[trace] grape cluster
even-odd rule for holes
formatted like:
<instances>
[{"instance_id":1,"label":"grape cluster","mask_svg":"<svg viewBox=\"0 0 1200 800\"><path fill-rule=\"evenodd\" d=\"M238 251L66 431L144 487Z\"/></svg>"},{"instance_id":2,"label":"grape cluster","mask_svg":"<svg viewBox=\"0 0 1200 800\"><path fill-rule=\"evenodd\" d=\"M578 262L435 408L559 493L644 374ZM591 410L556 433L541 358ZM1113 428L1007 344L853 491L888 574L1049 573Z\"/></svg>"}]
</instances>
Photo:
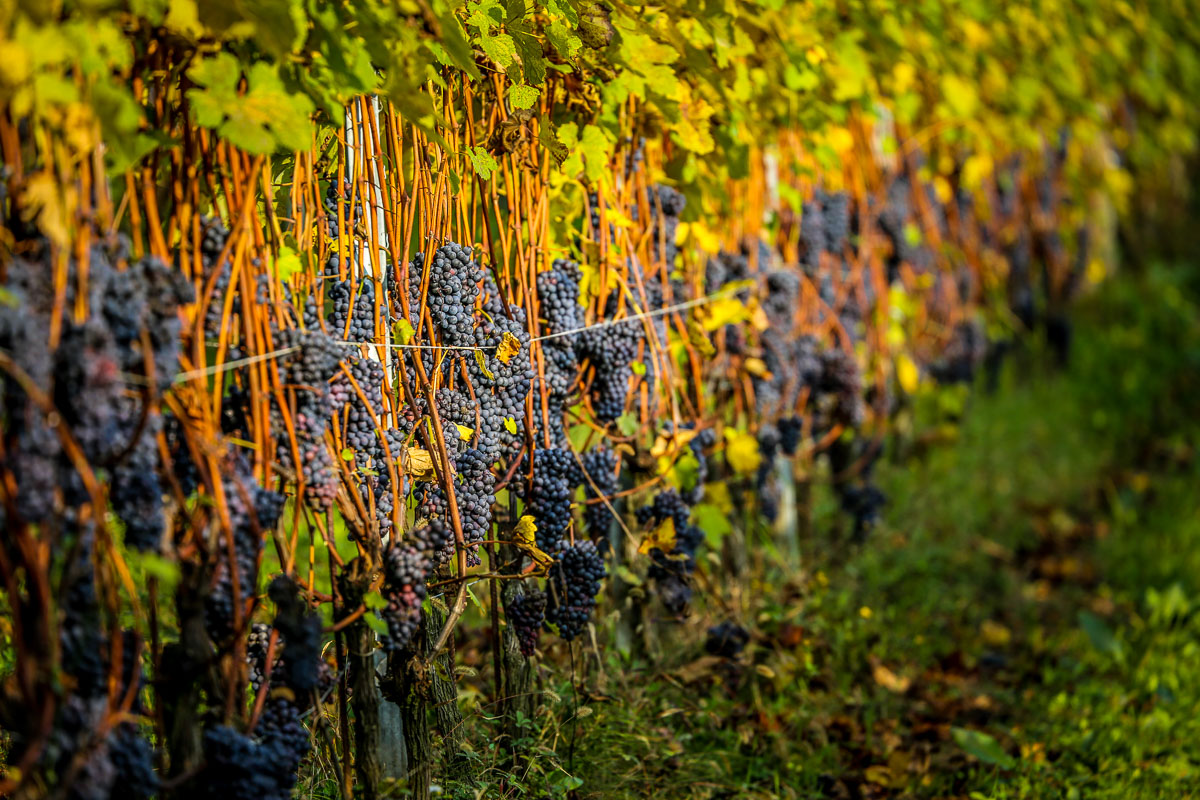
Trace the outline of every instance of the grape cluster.
<instances>
[{"instance_id":1,"label":"grape cluster","mask_svg":"<svg viewBox=\"0 0 1200 800\"><path fill-rule=\"evenodd\" d=\"M562 448L543 448L535 451L532 477L526 490L529 512L534 518L537 526L536 539L538 548L550 553L566 537L571 521L571 502L574 491L580 480L576 463L570 451Z\"/></svg>"},{"instance_id":2,"label":"grape cluster","mask_svg":"<svg viewBox=\"0 0 1200 800\"><path fill-rule=\"evenodd\" d=\"M551 442L556 446L563 446L566 439L562 419L577 373L580 356L577 346L581 334L568 332L580 330L584 325L583 307L579 302L581 272L575 262L557 258L550 269L537 275L537 290L541 312L544 319L546 334L555 337L542 341L544 386L546 390L548 415L546 422L549 429Z\"/></svg>"},{"instance_id":3,"label":"grape cluster","mask_svg":"<svg viewBox=\"0 0 1200 800\"><path fill-rule=\"evenodd\" d=\"M478 446L490 463L495 463L502 454L514 458L523 444L525 435L525 405L535 374L531 361L530 344L531 340L524 309L516 305L504 305L493 277L489 275L485 281L486 300L475 330L476 346L481 347L488 369L485 373L474 358L468 364L480 411ZM505 361L498 354L498 350L506 340L515 340L518 350Z\"/></svg>"},{"instance_id":4,"label":"grape cluster","mask_svg":"<svg viewBox=\"0 0 1200 800\"><path fill-rule=\"evenodd\" d=\"M409 267L410 303L412 308L421 308L421 284L427 283L426 305L434 325L446 345L457 347L474 346L474 307L479 291L479 284L483 279L483 271L473 259L471 248L450 241L438 249L428 261L424 254L418 253Z\"/></svg>"},{"instance_id":5,"label":"grape cluster","mask_svg":"<svg viewBox=\"0 0 1200 800\"><path fill-rule=\"evenodd\" d=\"M587 329L581 336L579 346L580 354L587 357L596 370L591 387L591 397L594 414L599 421L610 422L617 419L624 410L630 380L634 374L632 364L638 355L639 346L645 338L645 331L640 320L628 320Z\"/></svg>"},{"instance_id":6,"label":"grape cluster","mask_svg":"<svg viewBox=\"0 0 1200 800\"><path fill-rule=\"evenodd\" d=\"M468 564L472 566L480 564L477 552L479 543L487 539L491 524L491 508L495 500L495 479L482 453L478 450L470 449L463 453L457 460L457 480L455 493L465 544L468 550Z\"/></svg>"},{"instance_id":7,"label":"grape cluster","mask_svg":"<svg viewBox=\"0 0 1200 800\"><path fill-rule=\"evenodd\" d=\"M930 364L929 369L930 373L938 382L946 384L962 383L969 384L973 382L978 368L983 362L988 350L988 342L982 325L976 321L962 321L952 329L950 340L937 360Z\"/></svg>"},{"instance_id":8,"label":"grape cluster","mask_svg":"<svg viewBox=\"0 0 1200 800\"><path fill-rule=\"evenodd\" d=\"M862 422L865 411L862 393L861 373L857 361L852 353L842 349L834 347L821 352L822 373L819 387L823 396L827 401L825 408L829 423L840 423L849 428L857 428Z\"/></svg>"},{"instance_id":9,"label":"grape cluster","mask_svg":"<svg viewBox=\"0 0 1200 800\"><path fill-rule=\"evenodd\" d=\"M383 645L388 650L408 648L419 628L421 617L421 606L426 594L426 579L432 568L429 557L416 548L391 544L384 554L384 583L383 594L388 603L379 613L388 626L388 633Z\"/></svg>"},{"instance_id":10,"label":"grape cluster","mask_svg":"<svg viewBox=\"0 0 1200 800\"><path fill-rule=\"evenodd\" d=\"M255 736L242 733L227 725L214 725L205 730L203 740L205 767L193 783L199 796L219 800L286 800L291 797L300 763L310 750L310 739L299 719L297 706L284 699L270 699L264 707Z\"/></svg>"},{"instance_id":11,"label":"grape cluster","mask_svg":"<svg viewBox=\"0 0 1200 800\"><path fill-rule=\"evenodd\" d=\"M603 561L594 543L588 540L577 541L574 545L563 539L554 549L557 553L555 562L549 570L546 622L557 627L559 635L568 642L574 640L583 630L596 603L596 598L606 573Z\"/></svg>"},{"instance_id":12,"label":"grape cluster","mask_svg":"<svg viewBox=\"0 0 1200 800\"><path fill-rule=\"evenodd\" d=\"M841 255L847 243L852 227L850 208L850 199L848 193L844 191L831 192L817 191L817 201L821 204L825 231L825 249L832 254Z\"/></svg>"},{"instance_id":13,"label":"grape cluster","mask_svg":"<svg viewBox=\"0 0 1200 800\"><path fill-rule=\"evenodd\" d=\"M88 461L108 469L112 512L125 526L127 544L142 550L158 548L164 527L160 465L156 439L163 423L156 409L146 407L147 396L167 390L179 368L179 307L193 300L191 283L155 257L130 261L128 242L119 237L95 241L89 252L85 279L80 265L72 258L66 264L65 296L59 304L54 296L54 271L48 243L38 238L12 243L17 254L8 262L3 287L14 299L0 310L0 346L44 394L50 397ZM0 385L0 398L10 437L3 459L17 482L16 511L25 522L44 522L89 500L82 482L40 409L31 402L20 383L7 376ZM48 349L52 319L59 308L72 308L85 299L88 313L82 320L70 315L60 320L59 347ZM127 392L127 381L142 389Z\"/></svg>"},{"instance_id":14,"label":"grape cluster","mask_svg":"<svg viewBox=\"0 0 1200 800\"><path fill-rule=\"evenodd\" d=\"M237 583L238 596L243 605L254 595L257 581L258 563L264 533L277 523L283 506L283 496L256 484L244 459L238 456L231 456L223 475L222 486L229 525L228 533L222 531L212 543L217 565L213 585L205 603L205 620L210 635L216 642L224 641L233 633L236 614L234 603L234 579ZM232 564L228 558L228 541L226 535L232 536L234 556Z\"/></svg>"},{"instance_id":15,"label":"grape cluster","mask_svg":"<svg viewBox=\"0 0 1200 800\"><path fill-rule=\"evenodd\" d=\"M72 783L62 786L65 796L74 800L109 800L118 796L144 800L158 793L160 782L154 770L155 753L149 741L141 734L138 722L128 718L113 726L102 740L95 735L107 713L108 676L116 667L107 657L112 650L102 622L95 587L91 553L94 534L90 528L75 529L76 556L64 569L63 619L59 634L63 671L72 678L70 692L60 704L41 761L61 779L74 772ZM144 712L140 696L144 683L140 640L131 631L121 633L121 659L116 688L122 697L131 691L135 699L129 711L136 715ZM23 733L13 732L19 741Z\"/></svg>"},{"instance_id":16,"label":"grape cluster","mask_svg":"<svg viewBox=\"0 0 1200 800\"><path fill-rule=\"evenodd\" d=\"M735 658L741 653L750 639L750 635L744 628L737 624L729 621L724 621L708 629L705 644L705 649L709 654L729 658Z\"/></svg>"},{"instance_id":17,"label":"grape cluster","mask_svg":"<svg viewBox=\"0 0 1200 800\"><path fill-rule=\"evenodd\" d=\"M609 503L615 502L614 496L617 490L617 471L619 467L619 458L613 450L603 446L597 446L585 453L582 458L583 473L591 480L583 481L588 501L598 501L602 498ZM589 502L585 508L583 516L586 529L593 540L599 542L602 551L606 545L609 529L614 517L605 502Z\"/></svg>"},{"instance_id":18,"label":"grape cluster","mask_svg":"<svg viewBox=\"0 0 1200 800\"><path fill-rule=\"evenodd\" d=\"M667 185L660 184L653 187L650 203L651 214L655 224L652 229L651 240L654 250L666 265L668 273L675 268L678 252L676 238L680 215L686 205L686 198L681 192Z\"/></svg>"},{"instance_id":19,"label":"grape cluster","mask_svg":"<svg viewBox=\"0 0 1200 800\"><path fill-rule=\"evenodd\" d=\"M715 256L709 259L706 265L705 278L705 289L707 293L715 292L727 284L749 280L752 276L749 260L745 253L722 250ZM743 299L748 295L748 290L737 292L736 296Z\"/></svg>"},{"instance_id":20,"label":"grape cluster","mask_svg":"<svg viewBox=\"0 0 1200 800\"><path fill-rule=\"evenodd\" d=\"M681 617L686 611L692 595L689 577L694 571L696 565L695 556L698 548L703 539L703 532L690 522L690 506L675 488L659 491L651 505L640 508L636 514L639 524L648 529L655 529L670 520L675 531L675 545L669 554L655 548L650 553L652 563L648 574L656 583L660 598L669 612Z\"/></svg>"},{"instance_id":21,"label":"grape cluster","mask_svg":"<svg viewBox=\"0 0 1200 800\"><path fill-rule=\"evenodd\" d=\"M887 501L886 495L875 485L867 481L860 485L848 485L840 490L840 504L843 511L850 515L853 521L852 539L858 544L864 542L869 532L879 521L881 512Z\"/></svg>"},{"instance_id":22,"label":"grape cluster","mask_svg":"<svg viewBox=\"0 0 1200 800\"><path fill-rule=\"evenodd\" d=\"M802 263L811 276L819 268L821 255L827 250L828 245L826 221L819 199L803 203L800 231L800 241L803 246Z\"/></svg>"},{"instance_id":23,"label":"grape cluster","mask_svg":"<svg viewBox=\"0 0 1200 800\"><path fill-rule=\"evenodd\" d=\"M332 301L332 312L330 320L330 329L333 334L351 342L372 342L376 337L377 327L381 319L381 313L377 305L375 283L374 279L362 279L356 286L348 281L337 281L330 289L329 296Z\"/></svg>"},{"instance_id":24,"label":"grape cluster","mask_svg":"<svg viewBox=\"0 0 1200 800\"><path fill-rule=\"evenodd\" d=\"M540 632L546 619L547 595L542 590L533 589L513 597L506 606L506 616L518 640L521 651L526 657L531 657L536 649Z\"/></svg>"}]
</instances>

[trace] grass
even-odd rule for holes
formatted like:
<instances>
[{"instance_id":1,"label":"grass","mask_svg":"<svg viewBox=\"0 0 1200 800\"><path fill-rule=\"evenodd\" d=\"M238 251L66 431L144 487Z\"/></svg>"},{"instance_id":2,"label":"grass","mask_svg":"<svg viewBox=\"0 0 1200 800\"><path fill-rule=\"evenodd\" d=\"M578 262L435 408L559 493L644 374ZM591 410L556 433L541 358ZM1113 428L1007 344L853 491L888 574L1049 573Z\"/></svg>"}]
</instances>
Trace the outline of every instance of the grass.
<instances>
[{"instance_id":1,"label":"grass","mask_svg":"<svg viewBox=\"0 0 1200 800\"><path fill-rule=\"evenodd\" d=\"M1083 305L1070 369L1052 372L1035 353L1024 353L997 394L973 393L953 442L881 464L876 477L891 499L885 520L864 546L854 548L832 537L831 499L818 497L814 538L802 544L802 571L766 568L735 616L755 633L747 652L735 662L703 656L701 624L669 632L665 658L653 666L606 654L603 671L591 670L573 701L569 685L558 687L564 703L548 705L530 731L536 757L511 779L524 790L589 798L792 798L796 797L1143 798L1200 796L1200 470L1195 457L1200 403L1200 318L1184 271L1157 270L1112 286ZM923 413L917 431L946 422ZM489 784L480 796L499 796Z\"/></svg>"}]
</instances>

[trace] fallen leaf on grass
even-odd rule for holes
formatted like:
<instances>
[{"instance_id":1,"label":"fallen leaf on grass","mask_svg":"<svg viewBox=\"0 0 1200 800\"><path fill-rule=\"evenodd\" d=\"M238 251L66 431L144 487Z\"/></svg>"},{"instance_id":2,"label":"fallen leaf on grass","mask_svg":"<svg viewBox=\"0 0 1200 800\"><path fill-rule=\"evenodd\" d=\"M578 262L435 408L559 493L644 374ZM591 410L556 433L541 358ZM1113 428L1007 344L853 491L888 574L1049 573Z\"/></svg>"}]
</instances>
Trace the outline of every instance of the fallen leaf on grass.
<instances>
[{"instance_id":1,"label":"fallen leaf on grass","mask_svg":"<svg viewBox=\"0 0 1200 800\"><path fill-rule=\"evenodd\" d=\"M873 676L876 683L890 691L899 694L903 694L907 692L911 685L911 678L899 676L882 664L876 663L873 668Z\"/></svg>"},{"instance_id":2,"label":"fallen leaf on grass","mask_svg":"<svg viewBox=\"0 0 1200 800\"><path fill-rule=\"evenodd\" d=\"M999 766L1004 769L1011 769L1014 765L1014 760L994 738L983 732L956 727L952 729L952 737L960 748L983 763Z\"/></svg>"}]
</instances>

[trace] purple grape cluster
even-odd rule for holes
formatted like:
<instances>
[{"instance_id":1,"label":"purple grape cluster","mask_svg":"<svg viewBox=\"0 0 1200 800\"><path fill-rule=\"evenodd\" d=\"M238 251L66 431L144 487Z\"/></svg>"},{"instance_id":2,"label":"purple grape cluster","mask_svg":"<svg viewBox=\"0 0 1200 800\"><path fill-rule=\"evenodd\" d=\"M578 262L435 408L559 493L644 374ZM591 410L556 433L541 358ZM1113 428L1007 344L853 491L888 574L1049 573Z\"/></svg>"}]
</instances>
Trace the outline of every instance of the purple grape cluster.
<instances>
[{"instance_id":1,"label":"purple grape cluster","mask_svg":"<svg viewBox=\"0 0 1200 800\"><path fill-rule=\"evenodd\" d=\"M506 604L506 616L518 640L521 651L526 657L531 657L535 652L541 630L546 620L547 596L545 592L534 588L514 597Z\"/></svg>"},{"instance_id":2,"label":"purple grape cluster","mask_svg":"<svg viewBox=\"0 0 1200 800\"><path fill-rule=\"evenodd\" d=\"M606 573L603 561L595 544L589 540L578 541L573 545L564 539L555 546L556 560L550 569L548 580L546 622L557 627L559 636L568 642L574 640L586 626Z\"/></svg>"},{"instance_id":3,"label":"purple grape cluster","mask_svg":"<svg viewBox=\"0 0 1200 800\"><path fill-rule=\"evenodd\" d=\"M651 566L648 574L655 582L659 596L667 610L678 617L685 614L692 595L692 590L689 578L696 568L695 554L704 537L703 532L690 522L691 509L689 505L676 489L671 488L659 491L651 504L637 510L636 515L639 524L648 529L657 528L669 519L673 524L675 535L675 545L669 554L657 549L650 550Z\"/></svg>"},{"instance_id":4,"label":"purple grape cluster","mask_svg":"<svg viewBox=\"0 0 1200 800\"><path fill-rule=\"evenodd\" d=\"M473 259L471 248L449 241L437 250L429 260L419 252L409 266L410 296L410 308L421 308L421 285L427 281L426 303L430 317L444 344L454 347L474 346L474 307L483 277L483 271Z\"/></svg>"},{"instance_id":5,"label":"purple grape cluster","mask_svg":"<svg viewBox=\"0 0 1200 800\"><path fill-rule=\"evenodd\" d=\"M550 553L568 533L571 522L571 505L572 497L580 479L576 463L571 451L561 448L543 448L535 451L532 477L526 490L526 496L529 512L534 518L537 526L536 541L539 548Z\"/></svg>"},{"instance_id":6,"label":"purple grape cluster","mask_svg":"<svg viewBox=\"0 0 1200 800\"><path fill-rule=\"evenodd\" d=\"M388 634L384 641L384 647L389 650L408 648L419 628L421 617L421 607L426 595L426 581L432 567L428 556L416 548L392 544L384 553L384 583L383 594L388 604L379 613L388 626Z\"/></svg>"},{"instance_id":7,"label":"purple grape cluster","mask_svg":"<svg viewBox=\"0 0 1200 800\"><path fill-rule=\"evenodd\" d=\"M580 355L576 349L581 335L576 332L584 326L584 310L579 301L582 274L575 262L556 258L550 270L537 274L537 294L546 332L554 337L542 341L544 386L546 391L548 416L545 422L549 430L551 442L556 446L564 446L566 439L562 417L569 401L572 387L577 377ZM540 410L534 413L540 418Z\"/></svg>"},{"instance_id":8,"label":"purple grape cluster","mask_svg":"<svg viewBox=\"0 0 1200 800\"><path fill-rule=\"evenodd\" d=\"M590 480L583 482L587 498L591 500L606 499L610 504L615 502L614 496L617 490L617 473L619 466L619 458L613 450L603 446L597 446L586 452L582 458L583 472ZM583 516L586 529L593 540L599 542L602 550L606 545L610 526L614 518L612 513L604 502L589 502L585 508Z\"/></svg>"}]
</instances>

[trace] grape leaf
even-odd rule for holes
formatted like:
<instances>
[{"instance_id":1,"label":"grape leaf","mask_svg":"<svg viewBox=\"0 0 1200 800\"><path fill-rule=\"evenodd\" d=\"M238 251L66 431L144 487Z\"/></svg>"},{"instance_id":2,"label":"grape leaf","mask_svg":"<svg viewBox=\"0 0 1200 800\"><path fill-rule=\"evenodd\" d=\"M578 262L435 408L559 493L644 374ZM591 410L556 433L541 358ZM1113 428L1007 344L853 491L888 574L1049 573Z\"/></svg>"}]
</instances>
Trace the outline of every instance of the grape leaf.
<instances>
[{"instance_id":1,"label":"grape leaf","mask_svg":"<svg viewBox=\"0 0 1200 800\"><path fill-rule=\"evenodd\" d=\"M493 173L500 168L494 157L481 146L477 145L466 152L476 173L484 180L489 180Z\"/></svg>"},{"instance_id":2,"label":"grape leaf","mask_svg":"<svg viewBox=\"0 0 1200 800\"><path fill-rule=\"evenodd\" d=\"M511 86L509 90L509 99L514 109L527 109L532 107L536 102L540 93L538 89L534 87L522 84Z\"/></svg>"}]
</instances>

